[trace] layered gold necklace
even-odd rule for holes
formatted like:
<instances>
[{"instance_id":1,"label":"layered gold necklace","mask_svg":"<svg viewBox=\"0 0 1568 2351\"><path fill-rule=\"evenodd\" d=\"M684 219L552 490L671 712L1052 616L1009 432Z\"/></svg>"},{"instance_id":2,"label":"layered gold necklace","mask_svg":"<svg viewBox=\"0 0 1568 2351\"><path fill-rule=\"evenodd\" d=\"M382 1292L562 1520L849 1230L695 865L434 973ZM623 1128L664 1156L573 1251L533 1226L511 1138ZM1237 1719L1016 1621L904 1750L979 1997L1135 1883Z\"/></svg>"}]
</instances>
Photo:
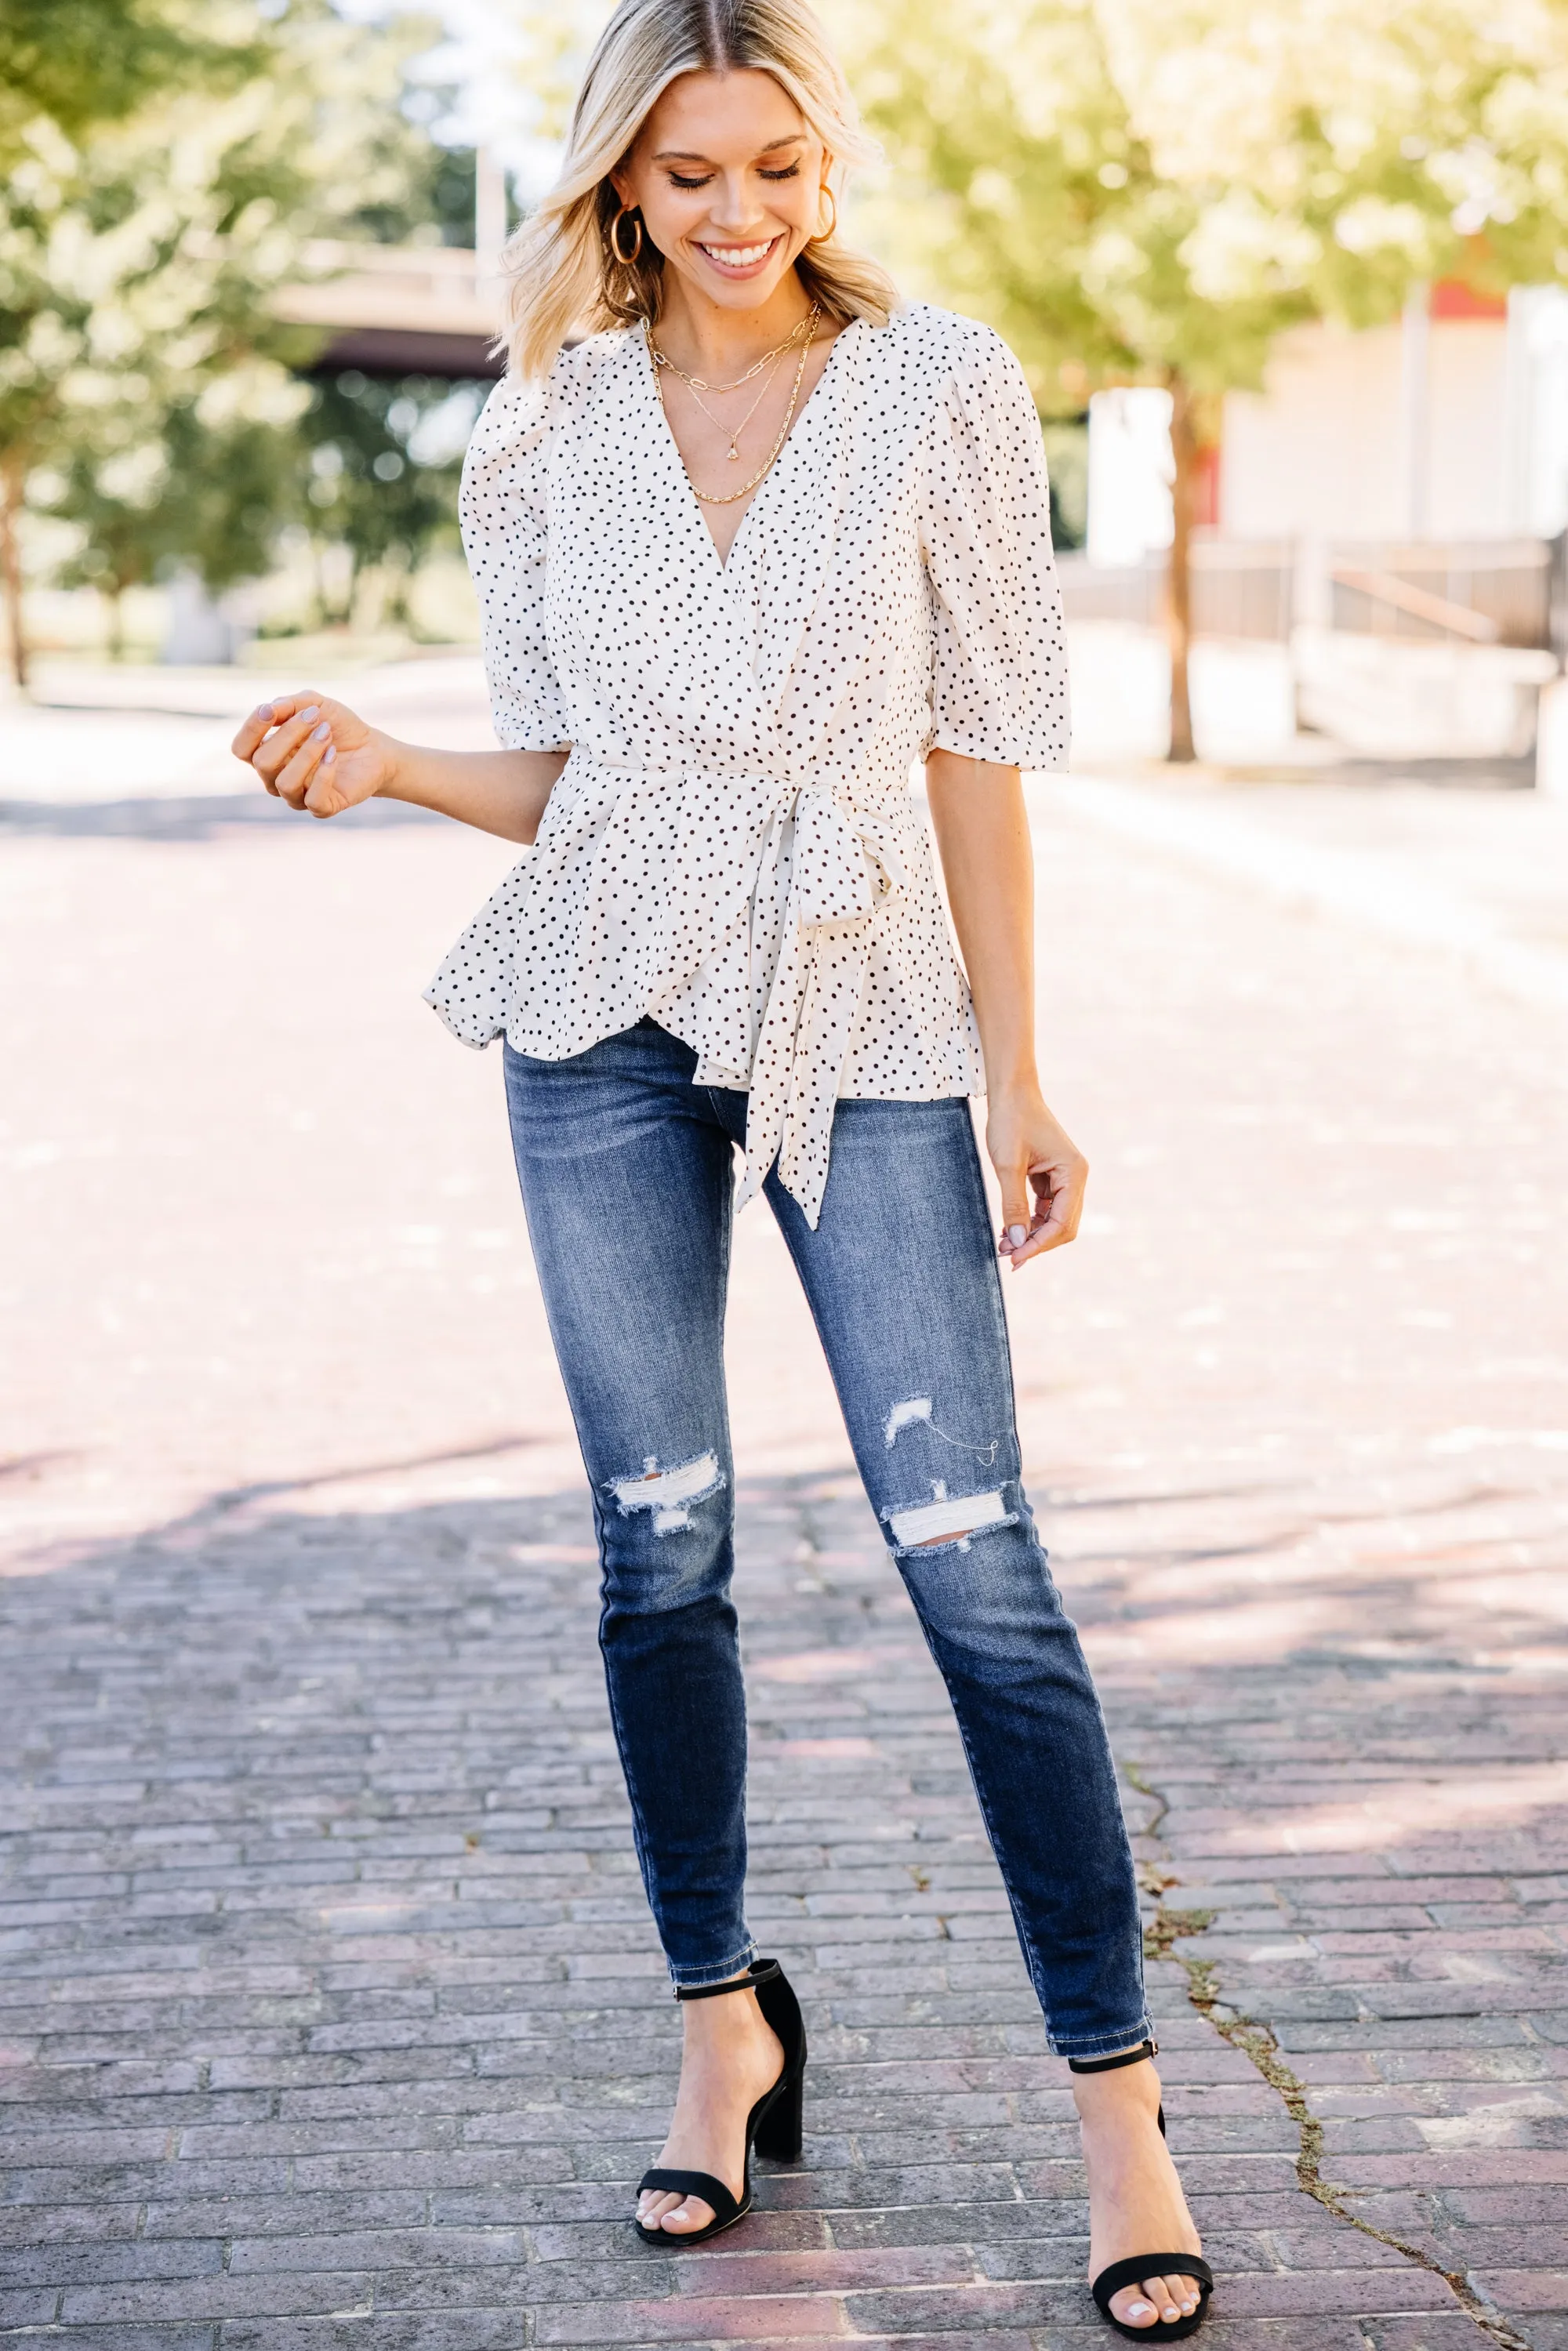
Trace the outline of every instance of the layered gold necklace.
<instances>
[{"instance_id":1,"label":"layered gold necklace","mask_svg":"<svg viewBox=\"0 0 1568 2351\"><path fill-rule=\"evenodd\" d=\"M682 457L691 488L700 502L717 506L737 503L755 490L777 461L788 437L797 408L805 369L813 343L821 308L819 302L785 339L729 384L715 384L681 369L654 345L651 325L644 320L644 335L662 409L669 423L664 384L664 371L674 372L688 386L701 413L730 439L729 462L738 462L738 440L770 387L776 370L795 345L800 347L788 406L777 438L763 465L742 486L729 493L708 493L697 486ZM738 389L766 370L764 383L744 418L733 431L709 410L700 395L705 391L717 395Z\"/></svg>"},{"instance_id":2,"label":"layered gold necklace","mask_svg":"<svg viewBox=\"0 0 1568 2351\"><path fill-rule=\"evenodd\" d=\"M781 342L764 354L739 376L727 384L717 384L686 371L653 344L650 329L648 332L649 349L656 367L666 369L679 377L696 392L721 394L739 389L778 360L793 347L803 332L813 331L822 308L817 302L806 316L799 320Z\"/></svg>"},{"instance_id":3,"label":"layered gold necklace","mask_svg":"<svg viewBox=\"0 0 1568 2351\"><path fill-rule=\"evenodd\" d=\"M771 386L784 356L781 349L768 366L760 388L745 414L732 430L708 407L695 381L666 360L673 371L682 375L695 404L706 419L729 439L728 462L739 462L738 442ZM739 387L730 386L715 389L728 390Z\"/></svg>"}]
</instances>

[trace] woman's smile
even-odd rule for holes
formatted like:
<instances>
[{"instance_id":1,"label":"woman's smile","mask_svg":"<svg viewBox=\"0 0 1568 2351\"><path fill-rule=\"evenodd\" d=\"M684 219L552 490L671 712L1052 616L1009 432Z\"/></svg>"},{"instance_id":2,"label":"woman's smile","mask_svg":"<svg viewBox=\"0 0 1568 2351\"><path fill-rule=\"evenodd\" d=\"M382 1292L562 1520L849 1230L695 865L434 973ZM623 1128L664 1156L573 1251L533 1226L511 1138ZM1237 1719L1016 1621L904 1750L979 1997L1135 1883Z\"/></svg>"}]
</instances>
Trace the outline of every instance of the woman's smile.
<instances>
[{"instance_id":1,"label":"woman's smile","mask_svg":"<svg viewBox=\"0 0 1568 2351\"><path fill-rule=\"evenodd\" d=\"M785 231L767 239L742 244L699 238L695 243L707 260L729 278L749 277L765 268L779 245L784 241Z\"/></svg>"}]
</instances>

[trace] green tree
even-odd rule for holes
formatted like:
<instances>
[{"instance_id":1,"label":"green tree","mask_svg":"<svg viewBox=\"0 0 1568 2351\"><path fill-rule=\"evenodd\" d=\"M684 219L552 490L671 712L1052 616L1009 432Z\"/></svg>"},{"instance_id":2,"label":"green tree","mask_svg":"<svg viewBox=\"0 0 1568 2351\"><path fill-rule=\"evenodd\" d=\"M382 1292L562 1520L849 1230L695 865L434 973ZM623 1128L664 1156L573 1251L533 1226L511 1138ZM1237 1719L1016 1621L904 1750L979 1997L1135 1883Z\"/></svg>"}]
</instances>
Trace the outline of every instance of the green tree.
<instances>
[{"instance_id":1,"label":"green tree","mask_svg":"<svg viewBox=\"0 0 1568 2351\"><path fill-rule=\"evenodd\" d=\"M217 384L230 379L251 397L248 416L228 414L204 477L213 479L221 445L244 463L288 389L287 367L309 361L319 338L270 318L272 290L303 270L306 242L353 221L363 207L401 201L426 141L398 111L406 57L429 34L413 26L372 36L339 17L326 0L292 0L265 15L246 0L202 11L265 66L242 78L166 92L78 144L47 114L31 117L0 180L0 569L17 679L26 673L18 524L34 483L45 508L60 500L99 541L104 579L127 577L134 542L155 563L177 509L193 510L174 459L198 426L212 431ZM171 486L167 516L139 500L111 521L114 483L162 480ZM193 553L220 560L226 532L202 525ZM197 503L209 523L216 504L209 495Z\"/></svg>"},{"instance_id":2,"label":"green tree","mask_svg":"<svg viewBox=\"0 0 1568 2351\"><path fill-rule=\"evenodd\" d=\"M212 591L266 572L282 527L298 517L300 460L297 414L308 393L291 379L279 384L271 371L238 371L215 380L202 394L172 401L151 436L143 415L133 420L141 429L118 451L75 442L61 470L42 473L31 486L35 507L75 528L78 549L57 568L59 585L96 587L108 605L110 655L124 653L123 600L130 589L153 584L181 567L193 569Z\"/></svg>"},{"instance_id":3,"label":"green tree","mask_svg":"<svg viewBox=\"0 0 1568 2351\"><path fill-rule=\"evenodd\" d=\"M373 242L391 244L433 244L473 249L476 221L476 154L474 149L444 147L433 139L414 143L404 183L378 200L363 203L342 232L348 236L364 235Z\"/></svg>"},{"instance_id":4,"label":"green tree","mask_svg":"<svg viewBox=\"0 0 1568 2351\"><path fill-rule=\"evenodd\" d=\"M1172 664L1171 757L1190 759L1190 537L1201 451L1216 434L1224 392L1260 385L1274 339L1290 325L1331 314L1360 326L1392 317L1416 284L1456 276L1489 290L1568 276L1568 14L1552 0L1349 0L1265 10L1246 0L902 0L895 18L862 14L855 22L870 115L887 139L894 168L890 242L950 298L990 319L1019 351L1045 416L1081 412L1092 390L1113 383L1159 383L1171 392L1175 526L1168 598Z\"/></svg>"},{"instance_id":5,"label":"green tree","mask_svg":"<svg viewBox=\"0 0 1568 2351\"><path fill-rule=\"evenodd\" d=\"M16 152L29 123L42 115L68 136L78 137L103 121L122 120L159 94L196 80L230 78L254 61L254 50L232 41L210 21L222 11L204 11L204 22L176 0L0 0L0 159Z\"/></svg>"},{"instance_id":6,"label":"green tree","mask_svg":"<svg viewBox=\"0 0 1568 2351\"><path fill-rule=\"evenodd\" d=\"M486 385L455 385L416 375L389 382L348 369L317 381L298 430L309 461L303 517L319 556L328 548L340 548L349 559L336 593L319 588L323 621L344 624L351 618L361 573L372 568L382 574L388 616L406 619L408 585L423 557L444 541L457 546L456 497L464 434L454 428L431 448L432 425L439 432L442 410L455 428L471 421ZM324 582L325 567L318 560L318 580Z\"/></svg>"}]
</instances>

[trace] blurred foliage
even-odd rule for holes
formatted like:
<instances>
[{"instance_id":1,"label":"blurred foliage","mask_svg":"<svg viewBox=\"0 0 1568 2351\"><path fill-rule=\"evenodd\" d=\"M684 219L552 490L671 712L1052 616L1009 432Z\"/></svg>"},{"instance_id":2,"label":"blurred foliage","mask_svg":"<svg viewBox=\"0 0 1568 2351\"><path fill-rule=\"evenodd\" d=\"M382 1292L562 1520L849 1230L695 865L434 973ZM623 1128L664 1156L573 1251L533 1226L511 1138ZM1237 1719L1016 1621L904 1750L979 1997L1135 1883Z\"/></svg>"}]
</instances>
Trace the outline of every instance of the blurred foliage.
<instances>
[{"instance_id":1,"label":"blurred foliage","mask_svg":"<svg viewBox=\"0 0 1568 2351\"><path fill-rule=\"evenodd\" d=\"M381 243L474 248L476 225L476 153L472 146L441 144L434 136L422 136L417 128L404 147L405 165L402 186L395 193L361 204L342 233ZM413 93L407 111L409 123L419 126L427 111L443 111L413 103L430 95L421 87ZM522 210L510 180L507 181L507 234L521 221Z\"/></svg>"},{"instance_id":2,"label":"blurred foliage","mask_svg":"<svg viewBox=\"0 0 1568 2351\"><path fill-rule=\"evenodd\" d=\"M1170 569L1173 758L1192 757L1188 691L1189 539L1199 461L1228 389L1259 386L1275 340L1292 325L1330 315L1361 327L1396 315L1414 286L1452 277L1489 291L1568 277L1568 9L1555 0L968 0L961 11L940 0L839 0L859 57L862 98L891 152L893 172L880 206L883 241L916 279L996 325L1019 354L1045 416L1081 412L1095 387L1143 381L1171 392L1175 530Z\"/></svg>"},{"instance_id":3,"label":"blurred foliage","mask_svg":"<svg viewBox=\"0 0 1568 2351\"><path fill-rule=\"evenodd\" d=\"M360 573L371 566L382 571L384 618L406 622L408 584L422 557L445 544L457 549L456 495L463 449L487 383L456 384L419 375L384 381L351 369L317 381L298 432L308 456L300 517L317 550L319 620L341 624L352 617ZM346 551L347 561L335 567L334 585L319 556L329 547Z\"/></svg>"},{"instance_id":4,"label":"blurred foliage","mask_svg":"<svg viewBox=\"0 0 1568 2351\"><path fill-rule=\"evenodd\" d=\"M371 35L339 17L326 0L207 0L201 21L229 59L243 47L251 68L172 89L77 140L47 112L27 120L0 181L0 554L8 584L15 652L21 636L15 518L26 502L76 524L85 542L76 570L96 570L110 594L182 554L214 587L234 577L242 548L249 569L264 569L265 510L277 525L287 510L301 461L287 434L310 396L291 369L308 362L320 339L271 318L272 289L309 271L309 239L358 232L366 211L407 209L430 180L429 141L399 110L407 59L431 40L431 26L410 19Z\"/></svg>"},{"instance_id":5,"label":"blurred foliage","mask_svg":"<svg viewBox=\"0 0 1568 2351\"><path fill-rule=\"evenodd\" d=\"M418 138L412 141L401 186L359 204L344 232L385 244L432 244L471 248L474 245L476 215L476 155L473 148L449 148Z\"/></svg>"},{"instance_id":6,"label":"blurred foliage","mask_svg":"<svg viewBox=\"0 0 1568 2351\"><path fill-rule=\"evenodd\" d=\"M1080 549L1086 544L1088 516L1088 428L1086 416L1046 421L1042 428L1048 467L1053 545L1060 549Z\"/></svg>"},{"instance_id":7,"label":"blurred foliage","mask_svg":"<svg viewBox=\"0 0 1568 2351\"><path fill-rule=\"evenodd\" d=\"M866 110L891 150L894 180L878 210L883 238L915 277L996 324L1024 359L1044 413L1078 412L1096 384L1182 379L1197 398L1259 383L1272 342L1284 327L1326 314L1363 326L1396 314L1414 283L1457 277L1489 290L1568 276L1568 11L1552 0L1303 0L1265 8L1252 0L972 0L960 11L942 0L845 0Z\"/></svg>"},{"instance_id":8,"label":"blurred foliage","mask_svg":"<svg viewBox=\"0 0 1568 2351\"><path fill-rule=\"evenodd\" d=\"M34 487L37 506L78 532L78 549L57 569L59 585L97 587L110 610L110 648L117 658L122 650L121 601L128 590L151 584L180 569L193 569L213 591L262 575L272 566L279 530L292 518L298 507L298 446L293 422L271 421L242 397L227 413L204 414L200 400L171 403L162 420L162 433L107 458L92 445L78 445Z\"/></svg>"},{"instance_id":9,"label":"blurred foliage","mask_svg":"<svg viewBox=\"0 0 1568 2351\"><path fill-rule=\"evenodd\" d=\"M0 161L15 154L28 123L42 115L69 136L79 136L99 122L122 120L141 106L176 87L231 78L255 67L257 52L243 37L232 40L233 22L212 25L224 12L178 5L178 0L0 0Z\"/></svg>"}]
</instances>

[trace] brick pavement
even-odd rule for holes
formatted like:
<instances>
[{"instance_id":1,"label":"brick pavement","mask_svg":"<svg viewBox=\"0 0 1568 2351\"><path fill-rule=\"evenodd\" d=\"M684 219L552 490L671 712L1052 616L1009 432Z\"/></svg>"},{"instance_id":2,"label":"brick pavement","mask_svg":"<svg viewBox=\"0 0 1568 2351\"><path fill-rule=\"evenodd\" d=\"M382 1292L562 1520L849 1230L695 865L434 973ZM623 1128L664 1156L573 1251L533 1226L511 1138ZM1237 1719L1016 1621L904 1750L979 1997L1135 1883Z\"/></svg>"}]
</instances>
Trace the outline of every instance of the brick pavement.
<instances>
[{"instance_id":1,"label":"brick pavement","mask_svg":"<svg viewBox=\"0 0 1568 2351\"><path fill-rule=\"evenodd\" d=\"M15 1837L1 1921L6 2093L0 2337L124 2351L889 2341L1046 2349L1106 2341L1082 2284L1084 2216L1064 2070L1046 2054L940 1692L857 1491L774 1236L750 1213L739 1228L733 1332L754 1758L753 1924L801 1982L815 2047L805 2165L767 2171L758 2217L709 2254L658 2255L629 2236L626 2191L662 2133L677 2036L634 1875L594 1653L588 1521L510 1195L492 1062L451 1047L413 999L423 967L498 863L496 847L423 825L296 831L229 810L98 833L35 824L5 851L11 1244L3 1279L16 1351L6 1638ZM1235 2351L1452 2351L1473 2343L1566 2346L1568 1776L1562 1739L1568 1353L1552 1221L1564 1159L1561 1020L1482 992L1441 959L1301 915L1047 809L1041 923L1054 1095L1095 1159L1094 1208L1080 1248L1012 1291L1024 1439L1060 1573L1102 1676L1144 1861L1172 2134L1224 2284L1208 2340Z\"/></svg>"}]
</instances>

